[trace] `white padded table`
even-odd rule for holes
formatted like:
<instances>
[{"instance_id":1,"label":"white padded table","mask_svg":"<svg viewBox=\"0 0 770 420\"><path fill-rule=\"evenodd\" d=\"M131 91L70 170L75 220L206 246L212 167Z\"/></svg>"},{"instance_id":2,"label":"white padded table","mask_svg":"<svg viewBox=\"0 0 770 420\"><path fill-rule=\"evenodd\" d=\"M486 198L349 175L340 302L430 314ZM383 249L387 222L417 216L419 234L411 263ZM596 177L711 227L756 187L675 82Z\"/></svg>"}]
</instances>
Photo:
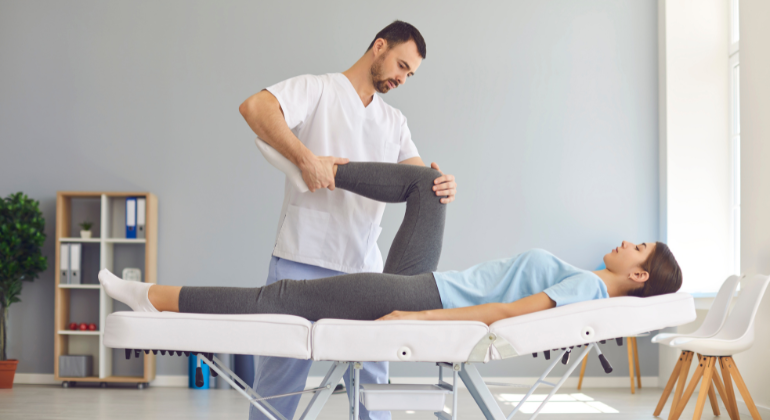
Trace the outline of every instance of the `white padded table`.
<instances>
[{"instance_id":1,"label":"white padded table","mask_svg":"<svg viewBox=\"0 0 770 420\"><path fill-rule=\"evenodd\" d=\"M312 323L304 318L288 315L267 314L247 315L221 315L163 312L159 313L139 312L115 312L107 316L104 338L105 346L113 348L169 350L236 354L252 354L307 359L311 358L311 341Z\"/></svg>"},{"instance_id":2,"label":"white padded table","mask_svg":"<svg viewBox=\"0 0 770 420\"><path fill-rule=\"evenodd\" d=\"M542 351L573 346L621 337L633 336L640 333L686 324L696 319L693 297L689 293L676 293L643 298L635 297L617 297L606 299L581 302L517 317L501 320L490 325L490 332L497 337L510 343L517 355L529 354ZM490 348L490 359L495 360L503 358L495 345Z\"/></svg>"},{"instance_id":3,"label":"white padded table","mask_svg":"<svg viewBox=\"0 0 770 420\"><path fill-rule=\"evenodd\" d=\"M478 341L488 333L488 326L482 322L470 321L358 321L334 319L322 319L315 323L313 330L313 360L348 361L366 361L463 362L467 361L471 352Z\"/></svg>"}]
</instances>

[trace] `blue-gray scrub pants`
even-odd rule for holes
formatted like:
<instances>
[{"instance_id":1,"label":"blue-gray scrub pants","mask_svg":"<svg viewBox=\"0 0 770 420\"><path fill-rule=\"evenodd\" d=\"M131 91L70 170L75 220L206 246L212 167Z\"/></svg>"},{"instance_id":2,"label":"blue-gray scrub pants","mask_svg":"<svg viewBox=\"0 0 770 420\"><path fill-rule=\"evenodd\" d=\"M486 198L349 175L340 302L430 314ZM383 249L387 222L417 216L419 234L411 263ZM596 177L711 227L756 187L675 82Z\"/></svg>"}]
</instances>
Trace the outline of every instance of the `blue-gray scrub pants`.
<instances>
[{"instance_id":1,"label":"blue-gray scrub pants","mask_svg":"<svg viewBox=\"0 0 770 420\"><path fill-rule=\"evenodd\" d=\"M260 396L269 396L300 391L305 388L307 378L312 361L288 358L259 356L255 356L255 374L253 387ZM267 286L282 279L303 280L309 280L340 275L344 273L324 268L283 259L273 256L270 262ZM364 362L360 375L360 383L375 383L382 384L388 382L388 362ZM301 395L296 395L267 401L288 419L292 419L295 414ZM360 402L359 411L361 420L391 420L391 415L389 411L368 411ZM249 420L267 420L266 416L250 404ZM350 394L349 371L343 376L347 390Z\"/></svg>"}]
</instances>

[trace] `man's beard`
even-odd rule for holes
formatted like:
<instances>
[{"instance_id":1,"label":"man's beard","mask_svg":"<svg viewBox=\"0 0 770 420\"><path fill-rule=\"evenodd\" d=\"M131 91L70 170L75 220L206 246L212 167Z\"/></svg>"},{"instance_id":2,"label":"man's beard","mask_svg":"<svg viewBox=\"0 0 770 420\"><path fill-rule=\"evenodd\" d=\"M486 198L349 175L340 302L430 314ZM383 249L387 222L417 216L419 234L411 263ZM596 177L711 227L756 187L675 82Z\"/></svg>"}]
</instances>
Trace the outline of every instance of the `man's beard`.
<instances>
[{"instance_id":1,"label":"man's beard","mask_svg":"<svg viewBox=\"0 0 770 420\"><path fill-rule=\"evenodd\" d=\"M383 77L382 64L384 60L384 55L377 60L373 63L370 70L373 84L377 92L385 94L390 90L390 86L387 84L389 80L394 86L398 86L398 84L395 80L391 79L387 79Z\"/></svg>"}]
</instances>

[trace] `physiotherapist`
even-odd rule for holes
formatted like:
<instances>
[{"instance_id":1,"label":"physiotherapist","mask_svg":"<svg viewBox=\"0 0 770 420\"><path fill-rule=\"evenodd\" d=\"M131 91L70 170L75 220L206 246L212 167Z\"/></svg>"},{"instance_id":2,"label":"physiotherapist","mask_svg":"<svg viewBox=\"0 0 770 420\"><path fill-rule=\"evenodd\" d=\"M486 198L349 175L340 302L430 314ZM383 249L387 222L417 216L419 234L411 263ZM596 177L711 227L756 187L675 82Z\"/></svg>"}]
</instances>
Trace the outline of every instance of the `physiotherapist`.
<instances>
[{"instance_id":1,"label":"physiotherapist","mask_svg":"<svg viewBox=\"0 0 770 420\"><path fill-rule=\"evenodd\" d=\"M402 84L416 72L426 54L425 42L419 31L407 22L395 21L379 32L363 56L346 72L321 75L303 75L280 82L248 98L240 107L240 112L255 133L299 168L310 192L302 193L287 180L275 245L270 263L267 285L283 279L310 280L348 273L383 272L383 259L377 244L385 204L341 190L335 190L332 165L356 161L390 162L425 166L411 137L405 116L398 110L385 103L375 92L384 94ZM310 360L255 356L254 388L261 397L300 391L304 389L311 364ZM388 383L388 363L363 363L360 379L361 383ZM453 175L442 175L434 181L434 193L443 204L453 202L457 191ZM289 419L293 419L300 397L296 395L267 401ZM390 411L368 412L361 404L359 417L364 420L390 420ZM267 418L250 405L250 420ZM349 373L343 377L350 393ZM440 170L435 162L430 167Z\"/></svg>"}]
</instances>

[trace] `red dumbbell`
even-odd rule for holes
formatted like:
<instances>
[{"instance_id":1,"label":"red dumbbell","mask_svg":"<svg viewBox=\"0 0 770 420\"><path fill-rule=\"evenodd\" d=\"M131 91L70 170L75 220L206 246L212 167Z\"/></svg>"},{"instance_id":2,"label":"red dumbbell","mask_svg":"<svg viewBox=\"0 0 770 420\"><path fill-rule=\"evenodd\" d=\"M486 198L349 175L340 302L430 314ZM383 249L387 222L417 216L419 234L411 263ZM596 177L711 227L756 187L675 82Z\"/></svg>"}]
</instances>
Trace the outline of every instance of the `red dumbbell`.
<instances>
[{"instance_id":1,"label":"red dumbbell","mask_svg":"<svg viewBox=\"0 0 770 420\"><path fill-rule=\"evenodd\" d=\"M69 324L68 329L71 330L77 330L78 328L78 324L73 322Z\"/></svg>"},{"instance_id":2,"label":"red dumbbell","mask_svg":"<svg viewBox=\"0 0 770 420\"><path fill-rule=\"evenodd\" d=\"M97 327L95 323L90 323L88 326L88 330L92 331L96 331L97 329Z\"/></svg>"},{"instance_id":3,"label":"red dumbbell","mask_svg":"<svg viewBox=\"0 0 770 420\"><path fill-rule=\"evenodd\" d=\"M88 327L87 324L83 323L80 323L78 329L82 331L86 331Z\"/></svg>"}]
</instances>

